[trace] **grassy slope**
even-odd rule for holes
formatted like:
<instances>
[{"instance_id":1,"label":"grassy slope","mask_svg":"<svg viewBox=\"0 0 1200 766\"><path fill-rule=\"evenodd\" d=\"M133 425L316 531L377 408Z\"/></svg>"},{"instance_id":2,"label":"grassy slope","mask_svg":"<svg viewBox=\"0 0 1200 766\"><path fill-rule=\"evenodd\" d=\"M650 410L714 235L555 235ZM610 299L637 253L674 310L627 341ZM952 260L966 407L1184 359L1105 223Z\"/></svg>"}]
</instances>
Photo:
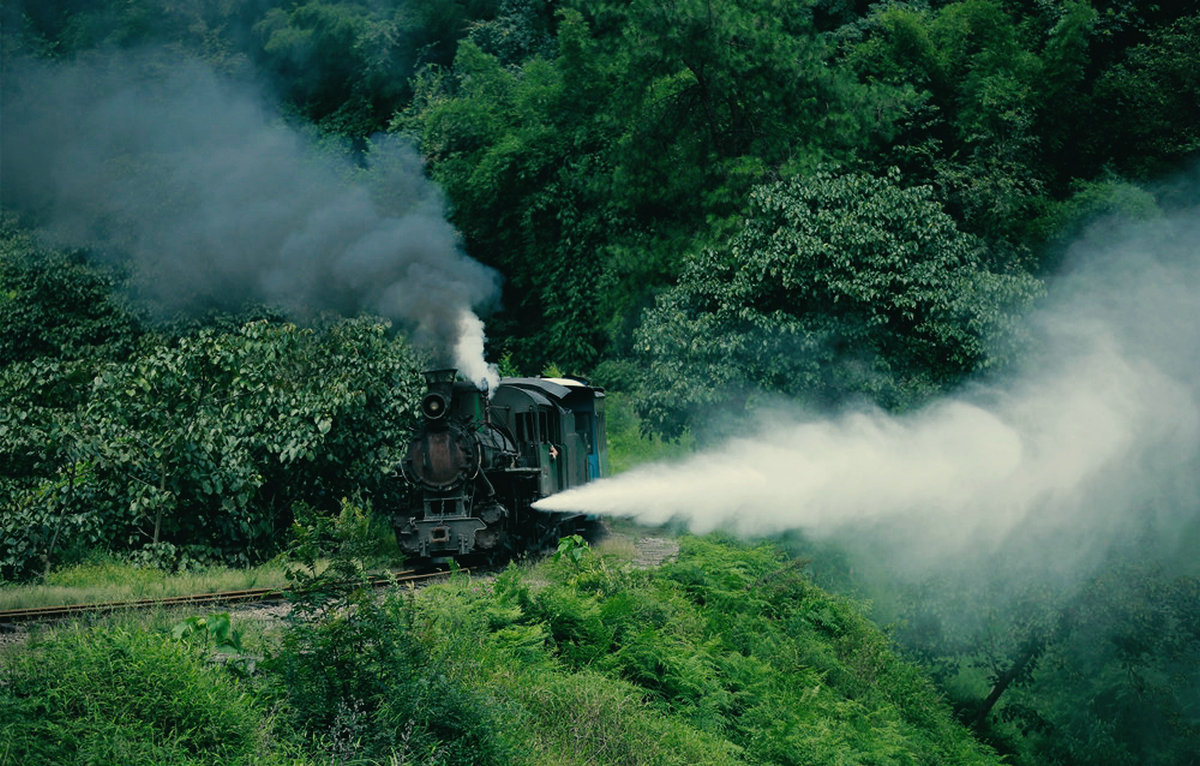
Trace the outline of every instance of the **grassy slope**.
<instances>
[{"instance_id":1,"label":"grassy slope","mask_svg":"<svg viewBox=\"0 0 1200 766\"><path fill-rule=\"evenodd\" d=\"M237 569L215 566L198 571L169 574L155 568L137 567L113 557L96 555L84 563L50 572L40 583L24 585L10 583L0 584L0 609L8 609L158 598L232 590L287 586L285 566L277 560L253 568Z\"/></svg>"},{"instance_id":2,"label":"grassy slope","mask_svg":"<svg viewBox=\"0 0 1200 766\"><path fill-rule=\"evenodd\" d=\"M200 764L219 751L223 763L398 763L635 764L761 763L800 764L985 764L999 761L956 723L921 672L894 657L886 640L853 604L814 587L798 566L769 546L749 547L713 539L685 539L678 559L653 570L635 570L626 560L585 550L534 566L514 566L492 582L465 577L411 594L395 593L382 604L301 628L245 639L245 656L274 655L247 677L211 660L211 641L180 642L171 637L168 623L109 622L51 632L34 645L5 652L0 704L0 764L153 762L164 764ZM357 679L338 691L337 680Z\"/></svg>"},{"instance_id":3,"label":"grassy slope","mask_svg":"<svg viewBox=\"0 0 1200 766\"><path fill-rule=\"evenodd\" d=\"M482 658L468 673L489 680L496 693L524 708L581 711L564 719L543 715L542 763L991 763L997 760L958 726L921 672L895 658L886 640L852 604L815 588L797 566L769 545L751 548L710 539L685 539L678 560L650 572L639 572L593 555L546 564L531 578L510 574L476 596L483 609L458 609L442 601L448 625L487 616L489 631L453 629L440 639L451 644L455 635L488 636L488 640L456 656ZM629 748L611 753L613 741ZM514 650L519 661L505 660Z\"/></svg>"}]
</instances>

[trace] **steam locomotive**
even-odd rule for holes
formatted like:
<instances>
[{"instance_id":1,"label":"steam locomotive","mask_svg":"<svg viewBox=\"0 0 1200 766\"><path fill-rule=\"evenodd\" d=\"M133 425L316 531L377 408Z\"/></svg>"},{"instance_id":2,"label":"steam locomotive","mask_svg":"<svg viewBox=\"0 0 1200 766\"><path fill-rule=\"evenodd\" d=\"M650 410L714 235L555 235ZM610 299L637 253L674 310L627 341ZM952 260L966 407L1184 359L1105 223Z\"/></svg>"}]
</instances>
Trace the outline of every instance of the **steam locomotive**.
<instances>
[{"instance_id":1,"label":"steam locomotive","mask_svg":"<svg viewBox=\"0 0 1200 766\"><path fill-rule=\"evenodd\" d=\"M598 520L585 514L539 512L530 506L539 499L608 474L603 390L577 378L502 378L493 392L483 391L470 382L458 380L454 368L424 372L427 389L420 405L422 421L408 446L400 469L409 488L408 502L391 517L399 547L413 560L503 559L526 550L541 551L568 534L595 532Z\"/></svg>"}]
</instances>

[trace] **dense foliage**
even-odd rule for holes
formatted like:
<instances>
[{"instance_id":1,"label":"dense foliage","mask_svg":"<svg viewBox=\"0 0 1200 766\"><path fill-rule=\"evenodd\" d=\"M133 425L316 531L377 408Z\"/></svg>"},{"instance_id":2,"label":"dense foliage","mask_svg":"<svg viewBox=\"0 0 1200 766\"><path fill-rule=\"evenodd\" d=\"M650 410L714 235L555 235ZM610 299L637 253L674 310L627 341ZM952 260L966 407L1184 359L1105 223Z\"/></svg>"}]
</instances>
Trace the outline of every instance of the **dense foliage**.
<instances>
[{"instance_id":1,"label":"dense foliage","mask_svg":"<svg viewBox=\"0 0 1200 766\"><path fill-rule=\"evenodd\" d=\"M184 620L172 629L76 628L52 634L7 666L0 688L4 756L23 763L86 763L113 759L188 764L216 757L227 763L450 764L824 764L830 762L908 764L996 764L999 759L969 736L918 669L898 659L856 606L814 587L797 563L770 546L747 547L714 540L687 540L677 560L660 570L634 570L627 561L567 543L558 558L534 568L512 567L493 582L462 578L415 593L395 591L380 600L345 579L358 520L346 513L328 574L303 580L309 589L280 637L250 640L222 615Z\"/></svg>"},{"instance_id":2,"label":"dense foliage","mask_svg":"<svg viewBox=\"0 0 1200 766\"><path fill-rule=\"evenodd\" d=\"M644 394L648 422L659 432L678 436L693 411L707 411L740 386L784 393L813 407L861 396L896 409L921 400L972 372L1004 362L995 340L1027 309L1038 292L1037 281L1025 273L1001 274L986 269L981 241L959 231L931 198L928 188L901 189L895 171L882 179L862 174L835 176L820 171L813 176L756 189L751 196L751 214L746 227L721 247L707 248L687 260L677 285L662 295L637 332L638 351L658 386Z\"/></svg>"},{"instance_id":3,"label":"dense foliage","mask_svg":"<svg viewBox=\"0 0 1200 766\"><path fill-rule=\"evenodd\" d=\"M595 370L609 383L632 385L629 364L641 315L707 248L723 249L742 226L772 225L751 190L808 179L822 165L883 178L898 167L901 187L930 189L913 231L949 215L958 231L980 238L979 274L1043 273L1057 262L1060 234L1103 205L1141 215L1119 199L1192 158L1197 149L1196 15L1182 6L1139 7L1119 2L1016 3L1003 0L881 4L762 0L670 3L579 0L461 0L432 3L284 2L83 3L58 0L7 5L5 54L71 57L98 46L133 48L168 41L174 56L187 52L243 79L264 73L293 114L357 145L376 131L392 130L417 139L431 175L446 189L469 252L506 276L504 308L488 323L494 349L509 351L520 367ZM858 375L861 363L809 339L820 368L805 396L821 398L827 380ZM894 403L896 390L916 391L910 374L897 370L869 387ZM741 375L735 386L778 388L778 377ZM983 334L962 314L954 334ZM961 283L974 294L991 294L990 287ZM952 368L927 371L943 381Z\"/></svg>"},{"instance_id":4,"label":"dense foliage","mask_svg":"<svg viewBox=\"0 0 1200 766\"><path fill-rule=\"evenodd\" d=\"M412 141L445 194L465 252L504 275L504 300L487 325L491 356L524 373L557 367L590 375L636 404L642 428L693 444L696 412L717 401L740 409L780 394L814 407L862 399L893 410L910 408L975 376L999 372L1024 349L1019 326L1078 234L1094 218L1149 220L1177 199L1168 178L1200 152L1200 15L1192 5L1121 0L919 0L878 3L838 0L391 0L15 0L0 7L0 63L98 61L110 51L137 51L150 77L188 60L229 80L263 85L272 115L314 138L314 150L362 159L378 132ZM123 289L136 279L121 253L54 248L42 234L62 200L4 200L21 211L0 230L0 579L30 579L100 548L166 567L261 560L281 549L297 510L336 511L346 497L385 509L399 489L390 477L416 392L419 361L404 337L370 316L296 326L271 305L207 321L151 323ZM912 762L911 720L826 653L789 657L826 676L789 675L796 688L746 681L749 652L794 646L814 624L810 613L767 614L812 595L784 588L776 605L716 597L765 637L714 637L719 617L687 594L693 572L681 563L653 584L660 612L639 601L631 583L593 562L574 592L503 582L488 605L492 632L478 643L502 663L531 659L530 674L493 680L525 684L526 696L472 722L546 720L528 762L570 757L621 762L754 758L801 762L809 739L868 761ZM968 720L1024 763L1179 762L1195 732L1195 700L1183 693L1197 643L1194 580L1166 578L1148 565L1087 585L1082 613L1043 593L1030 593L1028 619L1001 640L985 626L962 637L939 634L919 594L906 594L904 632ZM299 658L318 655L376 696L347 702L334 677L327 696L295 701L295 724L353 735L353 725L398 715L377 698L394 693L428 716L374 739L379 755L411 742L433 761L450 757L431 723L448 705L487 706L450 681L409 674L410 663L447 658L392 629L404 609L370 613L372 622L295 633L293 679L320 679L324 670ZM96 728L69 735L82 759L104 759L103 738L123 743L136 735ZM156 637L130 632L110 654L157 653ZM185 754L129 749L132 758L193 763ZM498 758L509 744L479 737L468 746ZM668 611L695 631L653 632ZM378 188L380 206L405 208L401 190ZM888 737L862 743L852 729L880 724ZM853 694L828 697L828 679L850 679ZM370 646L360 668L339 644ZM261 748L252 731L227 757ZM143 197L168 201L181 191L154 186ZM592 716L553 723L566 707ZM635 443L628 420L613 445ZM645 622L644 636L631 627L626 607ZM633 708L633 718L612 719L612 706ZM47 737L70 724L48 716ZM822 603L840 626L855 620ZM810 703L831 717L803 718Z\"/></svg>"},{"instance_id":5,"label":"dense foliage","mask_svg":"<svg viewBox=\"0 0 1200 766\"><path fill-rule=\"evenodd\" d=\"M906 590L899 598L901 627L896 636L930 671L962 719L1021 764L1185 764L1193 760L1200 724L1200 583L1195 576L1180 576L1155 561L1154 553L1144 550L1111 556L1099 573L1069 591L1034 583L1012 590L993 583L990 593L934 582Z\"/></svg>"},{"instance_id":6,"label":"dense foliage","mask_svg":"<svg viewBox=\"0 0 1200 766\"><path fill-rule=\"evenodd\" d=\"M665 308L641 317L657 295L680 283L666 305L676 305L704 260L779 223L762 198L775 183L806 185L814 197L825 193L812 175L821 167L882 179L925 195L896 236L949 226L976 239L973 266L941 286L962 305L978 298L985 306L932 315L924 303L911 307L909 324L939 329L948 345L991 342L1009 326L998 314L1008 294L1018 312L1036 291L1021 281L1054 267L1064 231L1103 207L1138 217L1147 207L1120 201L1196 153L1195 14L1107 2L1028 5L995 0L877 5L763 0L676 3L527 0L422 3L308 2L166 3L98 4L60 1L8 6L5 54L70 57L98 46L139 47L165 42L241 78L264 72L288 108L326 133L357 143L384 129L412 136L453 205L453 219L473 257L498 268L506 279L504 307L488 324L494 349L508 351L519 367L596 370L603 382L633 388L635 365L657 371L644 379L646 392L661 390L680 365L674 348L636 346L636 334L657 334ZM819 401L845 389L898 407L1002 359L989 354L930 348L903 363L874 347L845 352L859 334L855 312L839 311L801 320L826 326L803 332L804 375L751 370L732 375L701 373L704 383L730 384L735 395L762 388ZM830 208L828 224L856 226L865 212L832 192L817 204ZM720 335L733 346L754 347L756 331L726 325ZM672 434L689 423L683 410L668 419L656 412L646 423ZM799 317L811 306L790 294L778 310Z\"/></svg>"},{"instance_id":7,"label":"dense foliage","mask_svg":"<svg viewBox=\"0 0 1200 766\"><path fill-rule=\"evenodd\" d=\"M420 366L404 342L375 320L345 320L318 331L267 320L195 329L173 338L159 333L135 334L136 320L112 299L101 274L78 265L67 267L64 254L28 255L26 238L9 234L3 267L8 292L0 305L13 347L0 370L0 446L6 467L0 482L5 511L0 518L0 577L21 577L101 547L140 551L151 562L174 566L187 560L259 561L277 551L296 502L325 508L350 495L366 501L400 491L388 475L398 462L402 437L412 423Z\"/></svg>"}]
</instances>

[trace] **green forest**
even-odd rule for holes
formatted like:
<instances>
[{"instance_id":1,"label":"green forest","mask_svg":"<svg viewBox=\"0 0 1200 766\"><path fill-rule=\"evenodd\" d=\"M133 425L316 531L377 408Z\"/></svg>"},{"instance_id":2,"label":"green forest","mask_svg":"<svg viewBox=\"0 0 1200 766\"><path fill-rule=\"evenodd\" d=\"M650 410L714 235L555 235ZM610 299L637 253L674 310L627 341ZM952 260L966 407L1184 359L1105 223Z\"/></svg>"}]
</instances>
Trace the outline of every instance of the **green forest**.
<instances>
[{"instance_id":1,"label":"green forest","mask_svg":"<svg viewBox=\"0 0 1200 766\"><path fill-rule=\"evenodd\" d=\"M259 565L295 547L301 519L334 518L350 505L385 518L404 492L396 471L416 417L423 369L479 356L501 374L578 373L610 392L610 441L618 468L712 448L783 406L806 422L866 411L903 430L947 400L991 401L1015 423L1066 423L1011 460L1027 469L957 501L954 515L995 517L992 540L973 537L936 565L899 575L872 536L810 535L784 524L770 551L701 539L690 543L708 565L744 572L726 557L795 557L819 586L851 596L936 687L934 691L983 745L964 744L930 701L913 713L891 696L876 707L869 663L845 649L851 601L805 611L798 581L746 609L771 625L769 662L723 632L618 638L604 614L644 615L630 583L585 580L582 590L531 594L515 583L484 607L487 656L561 662L585 681L616 706L634 697L682 718L694 761L666 753L679 731L640 730L661 749L595 763L963 763L997 756L1013 764L1196 764L1200 727L1200 529L1200 248L1200 11L1192 4L1094 0L677 0L7 0L0 20L0 586L19 587L104 557L170 572ZM353 630L399 665L454 628L393 603ZM757 674L766 663L843 684L847 731L778 714L820 698ZM690 626L722 619L707 600L718 576L685 557L653 584ZM304 729L303 656L331 648L334 622L296 632L305 650L277 660L279 689ZM457 685L477 667L445 677L396 679L421 704L485 710ZM362 763L454 763L431 723L426 761L386 741ZM784 634L804 628L833 635L840 655L785 657ZM460 762L554 762L512 756L514 742L454 740L482 750ZM1007 526L1002 500L1028 483L1032 524ZM551 694L488 712L512 726ZM926 749L909 729L918 717L939 733ZM1030 392L1079 385L1051 407ZM333 693L319 704L326 730L339 703ZM379 633L394 619L410 621L403 636ZM37 685L31 664L7 683ZM1116 404L1094 417L1091 394ZM854 640L882 640L856 621ZM915 561L930 540L902 544ZM1048 542L1071 526L1078 544ZM1080 468L1097 444L1112 450Z\"/></svg>"}]
</instances>

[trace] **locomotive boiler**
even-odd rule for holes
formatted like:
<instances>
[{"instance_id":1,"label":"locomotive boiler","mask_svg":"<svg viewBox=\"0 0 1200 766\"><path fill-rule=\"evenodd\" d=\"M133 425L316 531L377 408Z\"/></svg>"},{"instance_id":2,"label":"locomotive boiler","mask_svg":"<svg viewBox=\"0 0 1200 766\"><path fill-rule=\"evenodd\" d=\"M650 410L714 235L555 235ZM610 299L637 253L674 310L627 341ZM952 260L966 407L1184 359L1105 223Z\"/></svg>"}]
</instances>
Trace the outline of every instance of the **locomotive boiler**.
<instances>
[{"instance_id":1,"label":"locomotive boiler","mask_svg":"<svg viewBox=\"0 0 1200 766\"><path fill-rule=\"evenodd\" d=\"M473 384L459 379L453 368L424 372L427 388L421 403L421 423L408 445L400 470L410 489L406 504L391 515L397 541L408 557L423 560L507 557L524 550L541 551L565 535L592 531L597 519L584 514L540 512L530 506L539 499L603 476L608 473L603 390L577 378L502 378L493 391L482 391Z\"/></svg>"}]
</instances>

